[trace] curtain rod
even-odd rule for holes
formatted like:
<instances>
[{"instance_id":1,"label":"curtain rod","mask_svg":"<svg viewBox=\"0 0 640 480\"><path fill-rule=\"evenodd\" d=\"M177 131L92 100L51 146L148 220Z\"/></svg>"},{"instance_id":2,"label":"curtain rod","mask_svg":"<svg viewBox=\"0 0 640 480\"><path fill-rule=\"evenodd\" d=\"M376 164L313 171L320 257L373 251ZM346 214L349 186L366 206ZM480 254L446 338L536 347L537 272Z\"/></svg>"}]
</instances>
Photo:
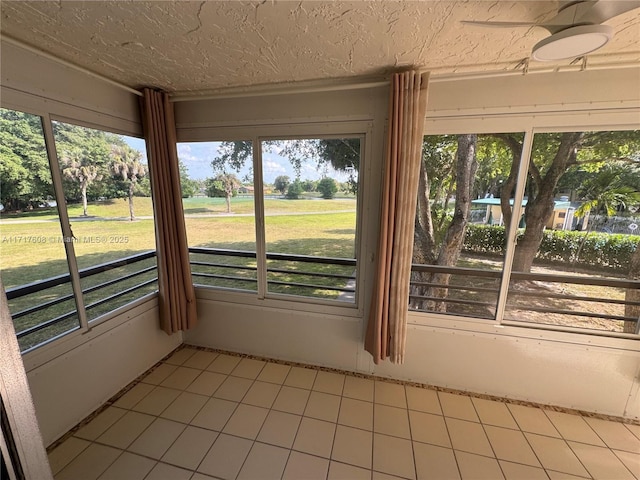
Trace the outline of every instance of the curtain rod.
<instances>
[{"instance_id":1,"label":"curtain rod","mask_svg":"<svg viewBox=\"0 0 640 480\"><path fill-rule=\"evenodd\" d=\"M115 81L102 75L68 61L62 59L37 48L14 39L4 34L0 34L1 40L16 46L63 65L71 69L85 74L136 95L143 96L142 92Z\"/></svg>"}]
</instances>

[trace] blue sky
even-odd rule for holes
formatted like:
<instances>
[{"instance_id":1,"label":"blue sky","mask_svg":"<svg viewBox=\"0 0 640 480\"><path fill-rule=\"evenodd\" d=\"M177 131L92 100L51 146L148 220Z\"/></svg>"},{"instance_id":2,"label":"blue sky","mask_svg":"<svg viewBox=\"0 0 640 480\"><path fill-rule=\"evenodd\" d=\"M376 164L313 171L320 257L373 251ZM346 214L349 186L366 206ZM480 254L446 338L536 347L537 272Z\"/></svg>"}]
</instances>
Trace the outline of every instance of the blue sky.
<instances>
[{"instance_id":1,"label":"blue sky","mask_svg":"<svg viewBox=\"0 0 640 480\"><path fill-rule=\"evenodd\" d=\"M221 142L192 142L178 144L178 157L187 168L190 178L199 180L216 175L211 166L211 160L217 156ZM263 183L272 183L277 176L284 175L294 179L296 175L288 159L271 152L263 152ZM301 172L301 180L317 180L326 175L340 182L344 182L349 178L345 173L336 171L330 168L319 169L316 162L311 161L303 164ZM132 147L146 154L145 140L131 137L124 137L127 143ZM234 172L242 181L250 172L250 160L239 172Z\"/></svg>"}]
</instances>

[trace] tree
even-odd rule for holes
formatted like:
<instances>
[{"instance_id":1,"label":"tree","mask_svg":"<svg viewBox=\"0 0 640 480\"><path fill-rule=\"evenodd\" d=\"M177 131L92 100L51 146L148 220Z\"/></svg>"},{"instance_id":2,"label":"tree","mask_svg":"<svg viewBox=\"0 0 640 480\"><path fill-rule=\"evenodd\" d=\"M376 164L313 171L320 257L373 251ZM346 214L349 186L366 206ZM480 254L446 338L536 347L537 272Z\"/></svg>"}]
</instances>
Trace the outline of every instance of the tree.
<instances>
[{"instance_id":1,"label":"tree","mask_svg":"<svg viewBox=\"0 0 640 480\"><path fill-rule=\"evenodd\" d=\"M277 177L276 177L274 181L274 188L282 194L284 195L287 191L287 189L290 183L290 179L288 176L282 175Z\"/></svg>"},{"instance_id":2,"label":"tree","mask_svg":"<svg viewBox=\"0 0 640 480\"><path fill-rule=\"evenodd\" d=\"M318 182L317 186L317 190L322 194L322 198L327 199L333 199L338 190L338 187L336 183L332 178L328 177L324 177Z\"/></svg>"},{"instance_id":3,"label":"tree","mask_svg":"<svg viewBox=\"0 0 640 480\"><path fill-rule=\"evenodd\" d=\"M541 242L546 224L553 212L558 183L562 177L571 167L619 160L628 161L638 157L640 150L640 131L615 131L613 132L570 132L537 134L534 140L528 172L528 179L526 192L527 202L524 215L525 229L517 244L512 267L514 271L529 272ZM513 134L495 135L504 141L512 152L512 163L510 173L501 190L501 207L506 228L510 225L512 213L509 199L513 197L522 145Z\"/></svg>"},{"instance_id":4,"label":"tree","mask_svg":"<svg viewBox=\"0 0 640 480\"><path fill-rule=\"evenodd\" d=\"M131 222L135 219L133 198L136 186L139 180L146 176L147 170L147 166L141 163L142 157L142 153L126 145L113 145L111 154L112 158L111 170L113 175L122 179L128 185L128 198L130 217Z\"/></svg>"},{"instance_id":5,"label":"tree","mask_svg":"<svg viewBox=\"0 0 640 480\"><path fill-rule=\"evenodd\" d=\"M221 188L224 193L226 203L227 213L231 213L231 199L241 185L240 180L233 174L225 173L221 173L215 177L215 181Z\"/></svg>"},{"instance_id":6,"label":"tree","mask_svg":"<svg viewBox=\"0 0 640 480\"><path fill-rule=\"evenodd\" d=\"M179 160L179 169L181 189L181 194L182 198L187 198L192 197L197 194L199 187L197 181L193 180L189 177L188 170L187 168L181 160Z\"/></svg>"},{"instance_id":7,"label":"tree","mask_svg":"<svg viewBox=\"0 0 640 480\"><path fill-rule=\"evenodd\" d=\"M286 192L286 198L289 199L299 199L299 198L303 191L302 186L300 181L296 179L292 183L288 185Z\"/></svg>"},{"instance_id":8,"label":"tree","mask_svg":"<svg viewBox=\"0 0 640 480\"><path fill-rule=\"evenodd\" d=\"M70 151L64 152L61 161L62 170L63 176L72 181L78 183L82 197L83 211L83 216L88 216L87 197L87 189L95 180L99 180L103 177L99 171L99 167L91 163L91 159L86 156L83 151L77 149Z\"/></svg>"}]
</instances>

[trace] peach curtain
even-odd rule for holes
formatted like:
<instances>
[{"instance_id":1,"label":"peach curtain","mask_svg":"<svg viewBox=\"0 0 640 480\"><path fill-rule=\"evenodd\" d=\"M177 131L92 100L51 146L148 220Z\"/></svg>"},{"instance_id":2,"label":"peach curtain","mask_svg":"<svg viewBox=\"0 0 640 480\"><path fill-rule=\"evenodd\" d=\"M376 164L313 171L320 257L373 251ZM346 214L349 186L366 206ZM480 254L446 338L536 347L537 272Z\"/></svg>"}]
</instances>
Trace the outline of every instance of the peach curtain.
<instances>
[{"instance_id":1,"label":"peach curtain","mask_svg":"<svg viewBox=\"0 0 640 480\"><path fill-rule=\"evenodd\" d=\"M176 142L176 134L173 104L169 102L168 94L147 88L143 89L142 112L154 208L156 235L160 316L161 328L169 334L195 326L197 318L195 292L192 282L182 202Z\"/></svg>"},{"instance_id":2,"label":"peach curtain","mask_svg":"<svg viewBox=\"0 0 640 480\"><path fill-rule=\"evenodd\" d=\"M410 275L412 259L415 214L427 96L428 74L411 70L393 74L391 82L382 208L375 283L365 339L365 348L372 356L376 364L388 357L394 363L404 363Z\"/></svg>"}]
</instances>

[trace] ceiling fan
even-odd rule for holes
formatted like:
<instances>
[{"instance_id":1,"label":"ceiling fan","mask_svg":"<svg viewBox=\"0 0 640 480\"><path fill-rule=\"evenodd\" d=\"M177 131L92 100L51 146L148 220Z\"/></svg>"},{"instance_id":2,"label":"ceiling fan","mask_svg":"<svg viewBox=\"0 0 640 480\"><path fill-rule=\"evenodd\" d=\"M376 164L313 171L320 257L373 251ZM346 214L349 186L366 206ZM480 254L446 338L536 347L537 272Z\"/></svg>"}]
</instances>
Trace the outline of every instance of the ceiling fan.
<instances>
[{"instance_id":1,"label":"ceiling fan","mask_svg":"<svg viewBox=\"0 0 640 480\"><path fill-rule=\"evenodd\" d=\"M538 43L532 49L532 59L539 61L554 61L580 57L592 52L604 46L613 38L614 32L612 27L602 23L626 12L640 7L640 0L579 0L560 2L560 7L556 16L543 23L486 21L462 21L463 24L491 27L529 27L536 26L544 28L552 34Z\"/></svg>"}]
</instances>

